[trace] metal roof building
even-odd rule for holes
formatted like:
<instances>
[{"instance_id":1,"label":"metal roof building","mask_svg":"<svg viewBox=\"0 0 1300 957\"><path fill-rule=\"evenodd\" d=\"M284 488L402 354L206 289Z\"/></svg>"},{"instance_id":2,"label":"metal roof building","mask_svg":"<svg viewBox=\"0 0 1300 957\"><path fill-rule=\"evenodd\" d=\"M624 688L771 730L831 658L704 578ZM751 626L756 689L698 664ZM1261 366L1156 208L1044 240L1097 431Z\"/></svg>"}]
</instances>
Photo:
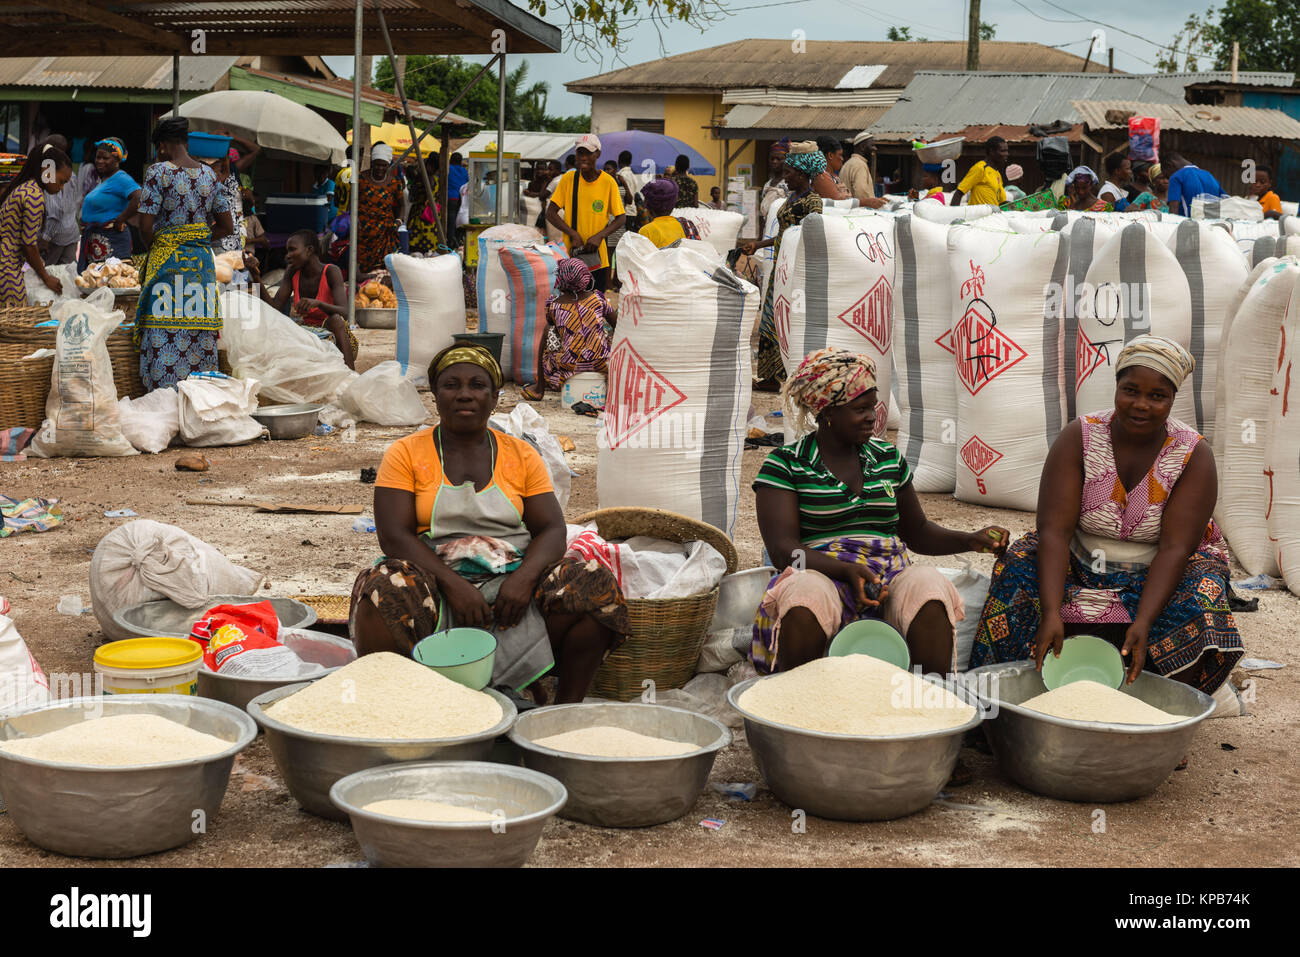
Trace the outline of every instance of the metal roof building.
<instances>
[{"instance_id":1,"label":"metal roof building","mask_svg":"<svg viewBox=\"0 0 1300 957\"><path fill-rule=\"evenodd\" d=\"M1182 103L1158 104L1131 101L1104 100L1100 101L1077 101L1073 105L1089 130L1127 130L1127 115L1159 117L1162 132L1171 131L1266 139L1300 140L1300 122L1279 110L1242 107L1208 106Z\"/></svg>"}]
</instances>

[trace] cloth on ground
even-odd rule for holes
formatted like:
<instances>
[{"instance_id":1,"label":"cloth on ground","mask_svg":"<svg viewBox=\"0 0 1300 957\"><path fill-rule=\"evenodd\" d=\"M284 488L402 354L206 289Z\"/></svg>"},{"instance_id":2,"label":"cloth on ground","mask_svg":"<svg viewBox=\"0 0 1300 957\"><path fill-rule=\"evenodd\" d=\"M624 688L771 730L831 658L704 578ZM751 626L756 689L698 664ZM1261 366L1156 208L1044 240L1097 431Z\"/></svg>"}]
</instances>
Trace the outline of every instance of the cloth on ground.
<instances>
[{"instance_id":1,"label":"cloth on ground","mask_svg":"<svg viewBox=\"0 0 1300 957\"><path fill-rule=\"evenodd\" d=\"M57 499L31 498L19 500L0 494L0 539L20 532L27 531L42 532L58 526L63 520L62 510L56 507Z\"/></svg>"}]
</instances>

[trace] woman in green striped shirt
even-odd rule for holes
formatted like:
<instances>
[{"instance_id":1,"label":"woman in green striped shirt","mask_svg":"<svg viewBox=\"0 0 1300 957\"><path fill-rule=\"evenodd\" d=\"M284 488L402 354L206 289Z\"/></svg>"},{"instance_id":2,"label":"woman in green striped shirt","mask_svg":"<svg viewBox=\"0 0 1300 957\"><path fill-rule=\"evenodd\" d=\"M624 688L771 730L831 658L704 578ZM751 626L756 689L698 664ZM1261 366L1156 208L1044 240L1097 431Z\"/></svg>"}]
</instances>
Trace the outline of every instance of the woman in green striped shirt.
<instances>
[{"instance_id":1,"label":"woman in green striped shirt","mask_svg":"<svg viewBox=\"0 0 1300 957\"><path fill-rule=\"evenodd\" d=\"M927 672L955 672L955 622L964 618L963 600L946 577L932 566L910 564L907 551L941 556L969 551L1002 553L1010 539L1006 529L990 526L977 532L952 531L928 520L913 487L910 468L894 445L875 437L877 397L874 363L871 358L828 347L806 357L785 387L786 414L797 432L816 430L768 455L755 480L758 522L766 548L779 573L771 581L756 620L750 658L759 674L788 670L824 655L830 638L852 620L881 617L906 637L912 660Z\"/></svg>"}]
</instances>

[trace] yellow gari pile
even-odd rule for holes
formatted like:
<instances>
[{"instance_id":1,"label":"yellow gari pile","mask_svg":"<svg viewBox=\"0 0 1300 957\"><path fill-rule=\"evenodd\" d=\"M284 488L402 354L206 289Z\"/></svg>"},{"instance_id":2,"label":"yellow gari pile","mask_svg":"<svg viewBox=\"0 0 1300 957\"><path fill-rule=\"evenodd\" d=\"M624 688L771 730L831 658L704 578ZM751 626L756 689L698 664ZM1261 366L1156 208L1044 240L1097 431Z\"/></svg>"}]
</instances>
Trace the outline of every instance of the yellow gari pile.
<instances>
[{"instance_id":1,"label":"yellow gari pile","mask_svg":"<svg viewBox=\"0 0 1300 957\"><path fill-rule=\"evenodd\" d=\"M465 687L412 660L393 653L375 653L360 658L294 694L269 706L265 711L271 718L302 730L351 738L420 739L463 736L488 730L503 719L502 708L491 696Z\"/></svg>"},{"instance_id":2,"label":"yellow gari pile","mask_svg":"<svg viewBox=\"0 0 1300 957\"><path fill-rule=\"evenodd\" d=\"M740 708L766 720L813 731L853 735L894 735L939 731L960 726L975 716L975 708L948 691L896 666L863 654L817 659L792 670L758 681L739 697Z\"/></svg>"},{"instance_id":3,"label":"yellow gari pile","mask_svg":"<svg viewBox=\"0 0 1300 957\"><path fill-rule=\"evenodd\" d=\"M1036 696L1022 703L1021 707L1056 717L1082 721L1143 725L1158 725L1174 723L1185 720L1186 716L1174 715L1156 708L1133 696L1094 681L1082 680L1073 682Z\"/></svg>"},{"instance_id":4,"label":"yellow gari pile","mask_svg":"<svg viewBox=\"0 0 1300 957\"><path fill-rule=\"evenodd\" d=\"M535 744L556 750L594 756L639 758L683 755L700 749L700 745L645 735L622 728L610 726L594 726L534 740Z\"/></svg>"},{"instance_id":5,"label":"yellow gari pile","mask_svg":"<svg viewBox=\"0 0 1300 957\"><path fill-rule=\"evenodd\" d=\"M415 821L446 822L490 822L494 820L494 815L474 808L425 799L387 799L374 802L363 806L363 810Z\"/></svg>"},{"instance_id":6,"label":"yellow gari pile","mask_svg":"<svg viewBox=\"0 0 1300 957\"><path fill-rule=\"evenodd\" d=\"M46 734L1 742L0 748L11 754L52 762L103 767L123 767L203 758L230 749L232 742L198 731L158 715L144 714L124 714L97 718L74 724Z\"/></svg>"}]
</instances>

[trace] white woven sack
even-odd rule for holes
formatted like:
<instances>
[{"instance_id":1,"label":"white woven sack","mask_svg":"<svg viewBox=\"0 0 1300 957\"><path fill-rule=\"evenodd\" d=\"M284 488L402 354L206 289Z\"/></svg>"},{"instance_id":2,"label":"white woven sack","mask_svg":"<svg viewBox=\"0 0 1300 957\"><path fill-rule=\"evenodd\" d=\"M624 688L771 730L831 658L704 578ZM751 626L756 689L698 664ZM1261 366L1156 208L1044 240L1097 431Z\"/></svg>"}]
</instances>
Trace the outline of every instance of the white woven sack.
<instances>
[{"instance_id":1,"label":"white woven sack","mask_svg":"<svg viewBox=\"0 0 1300 957\"><path fill-rule=\"evenodd\" d=\"M1184 271L1170 249L1141 227L1133 224L1110 238L1095 257L1085 279L1092 293L1092 307L1079 317L1078 334L1073 341L1076 415L1108 410L1113 406L1116 385L1114 365L1125 344L1144 333L1170 338L1186 348L1190 347L1191 319L1191 299ZM1189 382L1175 394L1172 416L1186 423L1192 423L1195 405Z\"/></svg>"},{"instance_id":2,"label":"white woven sack","mask_svg":"<svg viewBox=\"0 0 1300 957\"><path fill-rule=\"evenodd\" d=\"M1202 222L1188 220L1178 225L1175 234L1167 241L1187 279L1191 308L1190 338L1187 346L1196 363L1193 373L1180 391L1190 395L1194 410L1193 416L1182 420L1205 436L1213 435L1216 411L1215 399L1221 335L1231 303L1251 271L1231 236Z\"/></svg>"},{"instance_id":3,"label":"white woven sack","mask_svg":"<svg viewBox=\"0 0 1300 957\"><path fill-rule=\"evenodd\" d=\"M741 500L741 466L753 372L749 342L759 311L759 290L735 276L707 243L689 241L659 250L647 238L628 232L618 246L618 273L623 286L619 317L608 365L608 386L603 430L598 434L597 487L599 507L635 506L664 508L701 520L732 534Z\"/></svg>"},{"instance_id":4,"label":"white woven sack","mask_svg":"<svg viewBox=\"0 0 1300 957\"><path fill-rule=\"evenodd\" d=\"M1220 373L1225 383L1221 427L1218 431L1222 447L1216 454L1220 492L1215 514L1235 557L1248 574L1279 575L1276 552L1269 538L1266 515L1272 496L1266 462L1270 428L1270 393L1277 362L1281 326L1300 277L1300 261L1286 259L1264 264L1229 325Z\"/></svg>"},{"instance_id":5,"label":"white woven sack","mask_svg":"<svg viewBox=\"0 0 1300 957\"><path fill-rule=\"evenodd\" d=\"M510 330L511 316L510 309L493 309L492 304L509 303L509 285L505 271L500 262L499 249L504 246L520 248L544 241L543 234L534 227L514 224L504 224L488 228L480 234L478 242L478 263L476 277L478 333L498 333L504 335L501 358L502 369L511 369L513 360Z\"/></svg>"},{"instance_id":6,"label":"white woven sack","mask_svg":"<svg viewBox=\"0 0 1300 957\"><path fill-rule=\"evenodd\" d=\"M396 357L403 375L419 387L428 386L428 365L436 354L453 343L452 335L466 332L466 309L461 259L455 253L429 258L419 258L397 253L386 256L385 262L393 281L394 291L398 302L397 317ZM480 315L484 309L483 300L479 300Z\"/></svg>"},{"instance_id":7,"label":"white woven sack","mask_svg":"<svg viewBox=\"0 0 1300 957\"><path fill-rule=\"evenodd\" d=\"M1216 413L1215 426L1210 436L1217 467L1221 473L1226 431L1235 426L1224 417L1227 406L1227 395L1231 384L1227 381L1223 371L1225 366L1228 338L1233 323L1248 295L1266 271L1270 271L1277 260L1271 257L1261 261L1253 267L1247 279L1238 285L1226 310L1224 322L1220 332L1219 351L1216 364L1215 405ZM1220 497L1223 491L1220 487Z\"/></svg>"},{"instance_id":8,"label":"white woven sack","mask_svg":"<svg viewBox=\"0 0 1300 957\"><path fill-rule=\"evenodd\" d=\"M946 342L955 356L958 395L956 497L965 502L1032 511L1036 506L1040 472L1048 451L1064 423L1060 320L1046 299L1061 240L1060 234L1025 235L954 226L948 233L949 285L951 289L953 325Z\"/></svg>"},{"instance_id":9,"label":"white woven sack","mask_svg":"<svg viewBox=\"0 0 1300 957\"><path fill-rule=\"evenodd\" d=\"M1075 394L1076 380L1075 358L1079 329L1079 315L1090 313L1095 291L1088 285L1088 272L1101 249L1117 232L1110 224L1080 215L1075 219L1064 222L1057 220L1061 240L1053 270L1051 299L1061 321L1061 351L1065 389L1066 422L1072 420L1080 413L1093 410L1077 407Z\"/></svg>"},{"instance_id":10,"label":"white woven sack","mask_svg":"<svg viewBox=\"0 0 1300 957\"><path fill-rule=\"evenodd\" d=\"M1237 239L1237 247L1247 259L1249 267L1253 268L1266 259L1300 255L1300 235L1287 235L1280 237L1261 237L1253 239Z\"/></svg>"},{"instance_id":11,"label":"white woven sack","mask_svg":"<svg viewBox=\"0 0 1300 957\"><path fill-rule=\"evenodd\" d=\"M954 358L948 338L952 323L952 291L948 282L939 280L947 275L947 227L912 215L898 217L896 232L898 265L893 317L893 350L900 420L896 443L912 469L914 486L918 492L953 492L956 478L957 386Z\"/></svg>"},{"instance_id":12,"label":"white woven sack","mask_svg":"<svg viewBox=\"0 0 1300 957\"><path fill-rule=\"evenodd\" d=\"M721 257L725 258L730 251L736 248L740 230L744 224L745 217L741 213L704 207L685 207L672 210L672 216L688 220L695 224L700 234L700 241L709 243Z\"/></svg>"},{"instance_id":13,"label":"white woven sack","mask_svg":"<svg viewBox=\"0 0 1300 957\"><path fill-rule=\"evenodd\" d=\"M1217 219L1236 220L1246 222L1263 222L1263 209L1258 200L1252 197L1238 197L1226 196L1222 197L1198 196L1191 201L1191 219Z\"/></svg>"},{"instance_id":14,"label":"white woven sack","mask_svg":"<svg viewBox=\"0 0 1300 957\"><path fill-rule=\"evenodd\" d=\"M788 376L797 366L803 355L794 355L791 345L790 336L793 312L806 312L804 284L804 263L802 251L802 225L796 225L788 228L783 236L777 258L774 262L771 277L775 331L783 364Z\"/></svg>"},{"instance_id":15,"label":"white woven sack","mask_svg":"<svg viewBox=\"0 0 1300 957\"><path fill-rule=\"evenodd\" d=\"M1270 482L1270 498L1266 511L1266 527L1269 539L1274 547L1277 564L1288 590L1300 596L1300 348L1295 341L1300 334L1300 286L1293 288L1290 303L1279 329L1276 363L1273 367L1269 409L1269 425L1265 455L1266 473Z\"/></svg>"},{"instance_id":16,"label":"white woven sack","mask_svg":"<svg viewBox=\"0 0 1300 957\"><path fill-rule=\"evenodd\" d=\"M934 222L947 225L959 221L971 221L999 212L999 207L985 204L952 206L935 202L920 201L912 205L912 215Z\"/></svg>"}]
</instances>

